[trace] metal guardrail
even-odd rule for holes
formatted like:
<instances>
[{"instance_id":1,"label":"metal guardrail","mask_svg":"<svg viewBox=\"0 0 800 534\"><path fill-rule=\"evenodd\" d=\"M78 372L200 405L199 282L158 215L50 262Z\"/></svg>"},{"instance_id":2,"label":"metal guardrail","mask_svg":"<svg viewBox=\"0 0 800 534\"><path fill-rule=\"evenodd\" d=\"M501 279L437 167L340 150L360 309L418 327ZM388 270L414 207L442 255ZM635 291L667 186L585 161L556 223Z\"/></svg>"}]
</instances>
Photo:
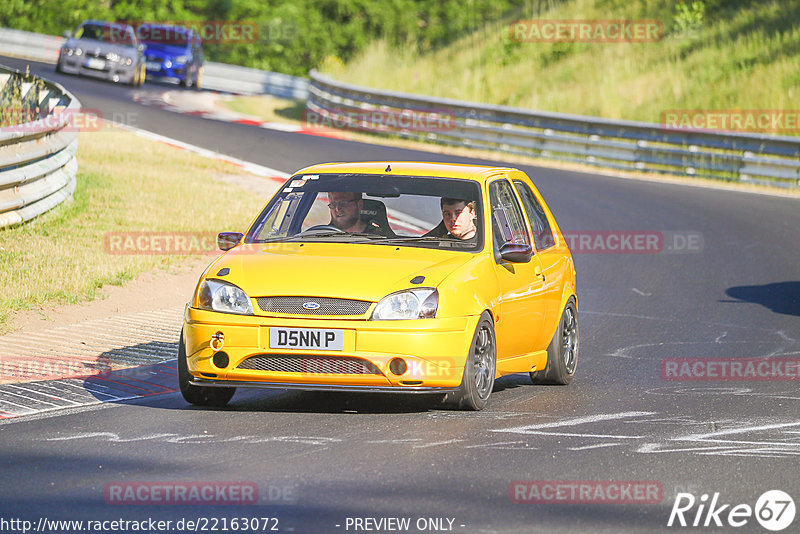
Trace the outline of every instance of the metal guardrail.
<instances>
[{"instance_id":1,"label":"metal guardrail","mask_svg":"<svg viewBox=\"0 0 800 534\"><path fill-rule=\"evenodd\" d=\"M305 100L308 95L308 79L289 75L238 66L212 62L205 62L203 86L208 89L239 94L267 94L290 99Z\"/></svg>"},{"instance_id":2,"label":"metal guardrail","mask_svg":"<svg viewBox=\"0 0 800 534\"><path fill-rule=\"evenodd\" d=\"M60 85L0 66L0 107L7 120L9 115L15 115L30 119L18 124L0 124L0 229L22 223L42 214L58 205L71 196L75 189L77 169L77 128L73 126L72 119L75 113L80 110L80 102Z\"/></svg>"},{"instance_id":3,"label":"metal guardrail","mask_svg":"<svg viewBox=\"0 0 800 534\"><path fill-rule=\"evenodd\" d=\"M339 82L312 70L307 107L309 111L318 115L322 124L386 133L445 144L495 150L523 155L583 163L607 168L711 178L784 187L800 187L800 138L741 133L723 133L703 131L670 130L659 124L610 120L585 116L540 112L504 106L490 105L366 88Z\"/></svg>"},{"instance_id":4,"label":"metal guardrail","mask_svg":"<svg viewBox=\"0 0 800 534\"><path fill-rule=\"evenodd\" d=\"M307 98L308 79L272 72L215 62L205 62L204 68L203 87L211 90L241 94L270 94L278 97L303 100ZM0 28L0 53L53 64L57 62L59 51L65 40L64 38L5 28Z\"/></svg>"}]
</instances>

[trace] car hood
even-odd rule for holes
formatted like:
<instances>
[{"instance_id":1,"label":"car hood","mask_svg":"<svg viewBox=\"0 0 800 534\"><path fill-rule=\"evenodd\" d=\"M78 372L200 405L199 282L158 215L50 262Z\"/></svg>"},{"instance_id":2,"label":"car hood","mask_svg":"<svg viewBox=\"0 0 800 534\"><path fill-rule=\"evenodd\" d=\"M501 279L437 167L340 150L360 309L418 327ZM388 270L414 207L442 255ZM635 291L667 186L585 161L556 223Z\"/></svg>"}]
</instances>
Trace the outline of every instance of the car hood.
<instances>
[{"instance_id":1,"label":"car hood","mask_svg":"<svg viewBox=\"0 0 800 534\"><path fill-rule=\"evenodd\" d=\"M79 39L71 38L64 44L71 48L79 47L85 51L88 50L93 51L98 50L102 53L106 53L113 52L125 56L135 55L136 50L134 46L110 43L93 39L87 39L83 38Z\"/></svg>"},{"instance_id":2,"label":"car hood","mask_svg":"<svg viewBox=\"0 0 800 534\"><path fill-rule=\"evenodd\" d=\"M412 287L436 287L452 272L477 256L471 253L388 245L360 245L336 243L274 243L270 244L244 244L236 247L219 259L207 272L205 277L221 279L237 285L252 297L269 296L314 296L377 301L392 292ZM418 276L425 276L424 282L415 286L410 280ZM216 274L226 267L231 271L223 277Z\"/></svg>"},{"instance_id":3,"label":"car hood","mask_svg":"<svg viewBox=\"0 0 800 534\"><path fill-rule=\"evenodd\" d=\"M186 47L174 45L167 45L159 43L145 43L145 54L155 57L164 58L171 58L183 55L188 57L190 54Z\"/></svg>"}]
</instances>

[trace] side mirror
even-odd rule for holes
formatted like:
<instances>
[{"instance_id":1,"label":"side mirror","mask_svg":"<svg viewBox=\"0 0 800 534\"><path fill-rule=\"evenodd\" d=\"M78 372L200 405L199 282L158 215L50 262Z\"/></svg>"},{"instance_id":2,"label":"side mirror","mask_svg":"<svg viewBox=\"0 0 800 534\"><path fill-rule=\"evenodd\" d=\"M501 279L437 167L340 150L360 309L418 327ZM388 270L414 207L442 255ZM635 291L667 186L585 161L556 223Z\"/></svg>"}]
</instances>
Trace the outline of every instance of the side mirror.
<instances>
[{"instance_id":1,"label":"side mirror","mask_svg":"<svg viewBox=\"0 0 800 534\"><path fill-rule=\"evenodd\" d=\"M243 235L242 233L234 232L222 232L218 234L217 241L218 248L223 251L227 251L231 249L241 242Z\"/></svg>"},{"instance_id":2,"label":"side mirror","mask_svg":"<svg viewBox=\"0 0 800 534\"><path fill-rule=\"evenodd\" d=\"M68 30L63 32L63 37L67 39L71 39L73 36L72 32Z\"/></svg>"},{"instance_id":3,"label":"side mirror","mask_svg":"<svg viewBox=\"0 0 800 534\"><path fill-rule=\"evenodd\" d=\"M510 262L519 263L525 263L529 262L533 254L532 246L527 244L505 243L500 247L499 253L502 259Z\"/></svg>"}]
</instances>

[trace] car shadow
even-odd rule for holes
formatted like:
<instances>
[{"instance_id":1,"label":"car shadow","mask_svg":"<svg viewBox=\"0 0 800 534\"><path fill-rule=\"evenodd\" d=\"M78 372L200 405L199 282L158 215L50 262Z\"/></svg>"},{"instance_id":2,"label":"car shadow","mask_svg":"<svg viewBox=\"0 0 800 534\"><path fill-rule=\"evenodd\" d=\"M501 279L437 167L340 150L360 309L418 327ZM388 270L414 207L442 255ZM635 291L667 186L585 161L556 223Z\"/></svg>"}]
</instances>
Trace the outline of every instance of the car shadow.
<instances>
[{"instance_id":1,"label":"car shadow","mask_svg":"<svg viewBox=\"0 0 800 534\"><path fill-rule=\"evenodd\" d=\"M761 285L743 286L737 286L727 289L726 294L735 300L725 300L719 301L735 303L746 302L759 304L779 314L800 316L800 281L787 281Z\"/></svg>"}]
</instances>

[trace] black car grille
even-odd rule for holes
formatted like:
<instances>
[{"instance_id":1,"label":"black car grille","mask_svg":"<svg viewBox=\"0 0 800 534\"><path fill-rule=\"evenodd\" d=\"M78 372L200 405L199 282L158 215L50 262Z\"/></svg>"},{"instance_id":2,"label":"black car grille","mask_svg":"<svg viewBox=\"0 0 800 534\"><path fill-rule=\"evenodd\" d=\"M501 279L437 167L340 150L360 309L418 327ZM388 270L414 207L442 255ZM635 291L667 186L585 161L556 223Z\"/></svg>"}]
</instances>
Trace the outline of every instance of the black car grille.
<instances>
[{"instance_id":1,"label":"black car grille","mask_svg":"<svg viewBox=\"0 0 800 534\"><path fill-rule=\"evenodd\" d=\"M85 54L86 57L95 58L99 58L109 60L116 55L112 52L104 52L97 50L87 50Z\"/></svg>"},{"instance_id":2,"label":"black car grille","mask_svg":"<svg viewBox=\"0 0 800 534\"><path fill-rule=\"evenodd\" d=\"M376 375L381 374L377 367L370 362L358 358L348 357L336 357L309 355L295 355L277 354L275 355L263 355L251 356L239 364L237 368L241 369L310 374L343 374Z\"/></svg>"},{"instance_id":3,"label":"black car grille","mask_svg":"<svg viewBox=\"0 0 800 534\"><path fill-rule=\"evenodd\" d=\"M364 314L371 305L370 301L330 298L325 298L293 296L285 297L256 297L260 309L268 313L280 313L298 315L329 315L333 316L346 315L358 316ZM304 304L311 303L318 305L316 309L304 308Z\"/></svg>"}]
</instances>

